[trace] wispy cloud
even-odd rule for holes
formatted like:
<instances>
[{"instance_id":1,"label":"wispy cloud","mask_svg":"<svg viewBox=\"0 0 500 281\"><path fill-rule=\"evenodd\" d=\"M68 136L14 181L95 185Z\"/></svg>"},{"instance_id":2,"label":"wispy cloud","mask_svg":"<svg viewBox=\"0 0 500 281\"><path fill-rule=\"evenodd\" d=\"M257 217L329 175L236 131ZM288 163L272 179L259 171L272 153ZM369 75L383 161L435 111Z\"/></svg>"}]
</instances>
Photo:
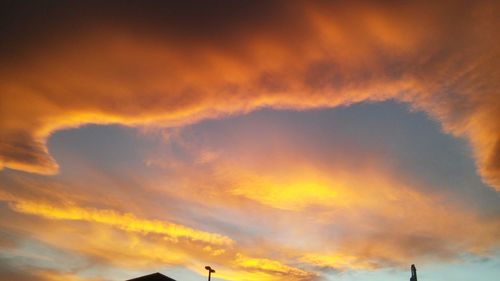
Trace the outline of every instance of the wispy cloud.
<instances>
[{"instance_id":1,"label":"wispy cloud","mask_svg":"<svg viewBox=\"0 0 500 281\"><path fill-rule=\"evenodd\" d=\"M151 233L165 235L165 239L185 239L202 242L215 245L229 245L233 243L231 239L221 235L195 230L185 226L154 220L139 219L131 213L125 214L118 213L112 210L99 210L90 208L82 208L78 206L57 206L36 202L19 201L12 204L13 209L18 212L36 215L51 219L66 220L79 220L100 223L120 228L127 231L145 233Z\"/></svg>"}]
</instances>

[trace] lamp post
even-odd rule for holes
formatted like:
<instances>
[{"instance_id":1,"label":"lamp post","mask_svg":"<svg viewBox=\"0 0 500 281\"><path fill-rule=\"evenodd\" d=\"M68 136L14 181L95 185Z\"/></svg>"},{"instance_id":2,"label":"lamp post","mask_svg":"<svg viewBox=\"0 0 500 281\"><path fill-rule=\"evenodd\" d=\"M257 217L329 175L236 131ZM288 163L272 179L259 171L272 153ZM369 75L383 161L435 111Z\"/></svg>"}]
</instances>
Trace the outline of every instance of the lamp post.
<instances>
[{"instance_id":1,"label":"lamp post","mask_svg":"<svg viewBox=\"0 0 500 281\"><path fill-rule=\"evenodd\" d=\"M209 281L211 280L211 274L216 272L215 271L215 270L213 269L209 266L205 266L205 269L209 271L208 280Z\"/></svg>"}]
</instances>

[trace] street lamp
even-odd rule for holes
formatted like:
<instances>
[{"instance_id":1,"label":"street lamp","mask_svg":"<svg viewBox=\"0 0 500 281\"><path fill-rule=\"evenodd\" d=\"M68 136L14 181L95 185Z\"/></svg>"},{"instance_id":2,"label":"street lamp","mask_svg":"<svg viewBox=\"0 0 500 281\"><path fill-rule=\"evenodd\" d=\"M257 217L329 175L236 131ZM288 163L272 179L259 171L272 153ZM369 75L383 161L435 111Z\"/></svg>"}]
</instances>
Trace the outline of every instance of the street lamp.
<instances>
[{"instance_id":1,"label":"street lamp","mask_svg":"<svg viewBox=\"0 0 500 281\"><path fill-rule=\"evenodd\" d=\"M213 269L209 266L205 266L205 269L209 271L208 280L209 281L211 280L211 274L216 272L215 271L215 270Z\"/></svg>"}]
</instances>

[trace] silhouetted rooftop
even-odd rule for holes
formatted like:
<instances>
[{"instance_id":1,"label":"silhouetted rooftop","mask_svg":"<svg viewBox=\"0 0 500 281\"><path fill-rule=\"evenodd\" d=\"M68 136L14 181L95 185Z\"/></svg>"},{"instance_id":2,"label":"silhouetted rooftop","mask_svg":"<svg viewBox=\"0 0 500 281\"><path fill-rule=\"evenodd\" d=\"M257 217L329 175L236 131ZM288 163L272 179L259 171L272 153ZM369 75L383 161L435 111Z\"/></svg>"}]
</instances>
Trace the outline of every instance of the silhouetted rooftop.
<instances>
[{"instance_id":1,"label":"silhouetted rooftop","mask_svg":"<svg viewBox=\"0 0 500 281\"><path fill-rule=\"evenodd\" d=\"M177 281L173 279L166 276L162 274L157 272L152 274L136 278L127 280L128 281Z\"/></svg>"}]
</instances>

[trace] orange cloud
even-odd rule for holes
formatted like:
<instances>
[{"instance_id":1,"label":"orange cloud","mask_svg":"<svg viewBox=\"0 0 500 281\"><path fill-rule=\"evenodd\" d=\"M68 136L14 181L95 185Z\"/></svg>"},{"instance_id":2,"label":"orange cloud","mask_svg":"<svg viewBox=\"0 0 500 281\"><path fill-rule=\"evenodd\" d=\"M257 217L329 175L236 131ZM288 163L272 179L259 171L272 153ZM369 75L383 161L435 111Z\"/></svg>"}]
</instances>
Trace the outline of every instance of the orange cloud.
<instances>
[{"instance_id":1,"label":"orange cloud","mask_svg":"<svg viewBox=\"0 0 500 281\"><path fill-rule=\"evenodd\" d=\"M0 271L0 277L4 278L4 280L17 281L29 280L50 281L103 281L103 279L91 278L83 278L71 273L63 272L52 270L30 269L29 273L25 268L21 269L20 268L16 270L11 270L6 272Z\"/></svg>"},{"instance_id":2,"label":"orange cloud","mask_svg":"<svg viewBox=\"0 0 500 281\"><path fill-rule=\"evenodd\" d=\"M219 8L205 7L200 14L183 11L178 15L144 16L145 22L130 20L127 13L114 21L83 13L48 26L49 34L25 34L26 40L1 36L13 46L0 47L0 167L48 175L56 174L59 166L46 147L47 140L55 131L89 124L119 124L136 127L180 127L204 119L244 113L264 107L302 110L342 106L364 101L376 102L393 99L407 103L415 110L423 111L440 123L445 132L469 140L478 171L485 183L500 191L500 105L498 69L500 61L499 4L494 1L469 1L462 3L371 3L337 4L308 1L275 6L234 8L238 13L218 14ZM444 203L439 193L426 195L411 183L401 182L382 168L370 167L344 173L307 165L297 165L287 151L285 173L219 159L217 154L209 151L199 157L197 164L209 165L214 170L189 174L195 179L176 189L176 198L205 205L219 204L232 211L248 211L248 219L267 220L267 233L276 233L276 228L287 229L287 247L271 239L255 249L249 247L252 238L213 233L165 221L146 219L129 211L88 207L80 201L57 205L52 195L32 190L0 191L0 199L8 202L16 215L32 215L58 230L38 232L31 224L17 226L50 244L125 268L151 267L159 264L182 265L197 271L207 261L219 266L218 275L228 280L293 280L313 280L324 267L342 270L406 264L409 259L422 258L430 252L442 259L453 259L461 252L484 254L498 243L500 227L497 219L478 214L466 206ZM200 177L211 183L210 203L200 197ZM37 201L34 194L50 197L45 203ZM45 279L72 278L47 273ZM74 230L72 240L67 239L67 230Z\"/></svg>"},{"instance_id":3,"label":"orange cloud","mask_svg":"<svg viewBox=\"0 0 500 281\"><path fill-rule=\"evenodd\" d=\"M221 168L226 171L220 173L230 174L232 185L234 186L229 192L236 196L241 196L277 208L296 210L300 210L310 205L329 205L337 203L342 204L348 204L345 197L348 192L348 188L338 181L334 183L329 179L323 175L319 175L313 171L306 169L291 172L291 174L297 176L269 175L260 175L247 170L237 171L234 169Z\"/></svg>"},{"instance_id":4,"label":"orange cloud","mask_svg":"<svg viewBox=\"0 0 500 281\"><path fill-rule=\"evenodd\" d=\"M229 245L234 242L227 237L219 235L196 230L180 225L154 220L137 219L133 214L122 214L109 210L105 210L87 209L76 206L69 206L59 207L37 202L31 202L21 201L13 204L13 209L19 212L36 215L51 219L68 220L78 220L95 222L117 227L127 231L158 234L165 235L165 239L186 239L216 245Z\"/></svg>"},{"instance_id":5,"label":"orange cloud","mask_svg":"<svg viewBox=\"0 0 500 281\"><path fill-rule=\"evenodd\" d=\"M106 263L125 268L152 268L167 265L182 265L197 271L203 268L201 264L209 262L218 266L218 276L222 278L235 278L248 281L255 280L278 280L284 276L293 280L312 280L316 274L289 266L280 261L264 258L255 258L241 253L235 242L226 236L196 230L183 226L156 220L140 219L131 214L123 214L110 210L100 210L89 208L83 208L73 204L68 206L59 206L52 204L26 201L11 195L2 194L1 200L10 202L11 209L18 213L32 215L54 221L50 224L51 231L39 230L31 226L16 226L23 228L28 227L23 231L32 232L39 239L56 247L73 251L77 254L86 256L100 264ZM69 276L49 273L46 278L64 278ZM67 224L68 221L80 221L85 222L86 226L75 224ZM8 225L12 227L17 223L12 223ZM67 239L69 232L72 239Z\"/></svg>"},{"instance_id":6,"label":"orange cloud","mask_svg":"<svg viewBox=\"0 0 500 281\"><path fill-rule=\"evenodd\" d=\"M92 24L75 33L61 32L61 38L41 40L35 49L18 48L26 57L8 60L0 69L0 109L2 122L0 126L0 167L44 174L56 174L58 165L48 152L45 143L52 132L89 123L162 126L176 126L207 118L250 111L262 107L305 109L346 105L362 101L401 100L437 119L445 131L470 141L479 172L486 183L498 189L500 185L498 105L498 60L499 56L497 2L481 1L477 2L432 4L423 2L402 4L323 4L312 2L289 5L286 10L267 7L270 15L255 18L257 25L238 22L231 27L232 18L221 18L209 8L202 20L214 19L214 26L207 25L199 28L208 31L219 30L212 40L188 26L178 27L172 23L148 29L148 23L141 25L133 21L110 24L105 19L98 31Z\"/></svg>"},{"instance_id":7,"label":"orange cloud","mask_svg":"<svg viewBox=\"0 0 500 281\"><path fill-rule=\"evenodd\" d=\"M353 170L332 166L315 166L316 161L305 161L299 149L289 151L284 148L279 155L266 155L267 162L274 165L253 163L256 159L236 153L239 162L231 162L222 154L199 163L199 157L193 156L193 164L186 164L191 170L177 166L173 172L179 177L187 176L193 181L177 184L174 176L167 179L177 187L173 190L161 186L161 182L151 183L160 189L152 196L170 201L175 198L186 204L204 204L203 211L209 217L212 208L222 208L240 221L238 214L244 213L244 226L251 228L254 222L259 222L259 238L246 235L207 232L164 221L141 218L128 212L99 208L82 207L79 196L50 196L52 186L41 189L25 184L26 192L10 186L0 191L0 200L9 202L12 210L19 215L27 215L43 222L43 227L29 225L20 228L47 243L88 257L99 264L108 264L124 268L154 268L161 265L182 265L202 274L203 265L207 263L215 265L219 276L227 280L282 280L284 276L296 280L311 280L319 278L322 270L376 269L381 267L406 265L409 259L423 263L432 260L455 260L461 252L485 255L498 244L500 226L495 219L478 214L471 208L448 202L439 191L431 193L395 177L373 160L371 165L357 166ZM2 224L11 228L18 224L18 218ZM198 152L202 159L206 153L203 145ZM166 211L148 209L150 214ZM197 165L211 168L198 171ZM78 194L78 187L69 187ZM36 200L43 193L44 200ZM234 222L226 221L236 228Z\"/></svg>"},{"instance_id":8,"label":"orange cloud","mask_svg":"<svg viewBox=\"0 0 500 281\"><path fill-rule=\"evenodd\" d=\"M321 161L321 157L307 152L307 148L287 140L292 137L281 125L279 131L265 136L273 141L265 141L265 148L254 143L255 147L249 146L245 135L235 138L223 138L224 152L207 162L198 163L198 159L213 145L207 136L194 134L189 137L180 135L167 141L179 143L191 154L192 162L178 163L171 154L159 155L151 162L168 171L169 176L154 183L160 193L180 200L205 206L204 211L216 208L215 215L220 214L221 210L238 220L244 218L244 228L252 229L257 223L259 231L256 238L239 238L267 255L279 253L281 260L289 260L314 268L313 273L326 268L335 270L366 269L406 266L409 260L421 263L432 261L450 261L460 259L460 254L489 255L499 242L500 226L494 216L486 215L482 210L469 204L467 199L461 203L453 200L454 192L438 186L423 186L385 167L381 155L355 155L362 159L354 165L345 164L346 159L325 163ZM266 249L265 243L272 244ZM237 136L241 132L231 132Z\"/></svg>"},{"instance_id":9,"label":"orange cloud","mask_svg":"<svg viewBox=\"0 0 500 281\"><path fill-rule=\"evenodd\" d=\"M36 273L36 277L40 280L47 281L99 281L103 279L91 278L83 278L71 273L67 273L54 271L45 271L41 270Z\"/></svg>"}]
</instances>

